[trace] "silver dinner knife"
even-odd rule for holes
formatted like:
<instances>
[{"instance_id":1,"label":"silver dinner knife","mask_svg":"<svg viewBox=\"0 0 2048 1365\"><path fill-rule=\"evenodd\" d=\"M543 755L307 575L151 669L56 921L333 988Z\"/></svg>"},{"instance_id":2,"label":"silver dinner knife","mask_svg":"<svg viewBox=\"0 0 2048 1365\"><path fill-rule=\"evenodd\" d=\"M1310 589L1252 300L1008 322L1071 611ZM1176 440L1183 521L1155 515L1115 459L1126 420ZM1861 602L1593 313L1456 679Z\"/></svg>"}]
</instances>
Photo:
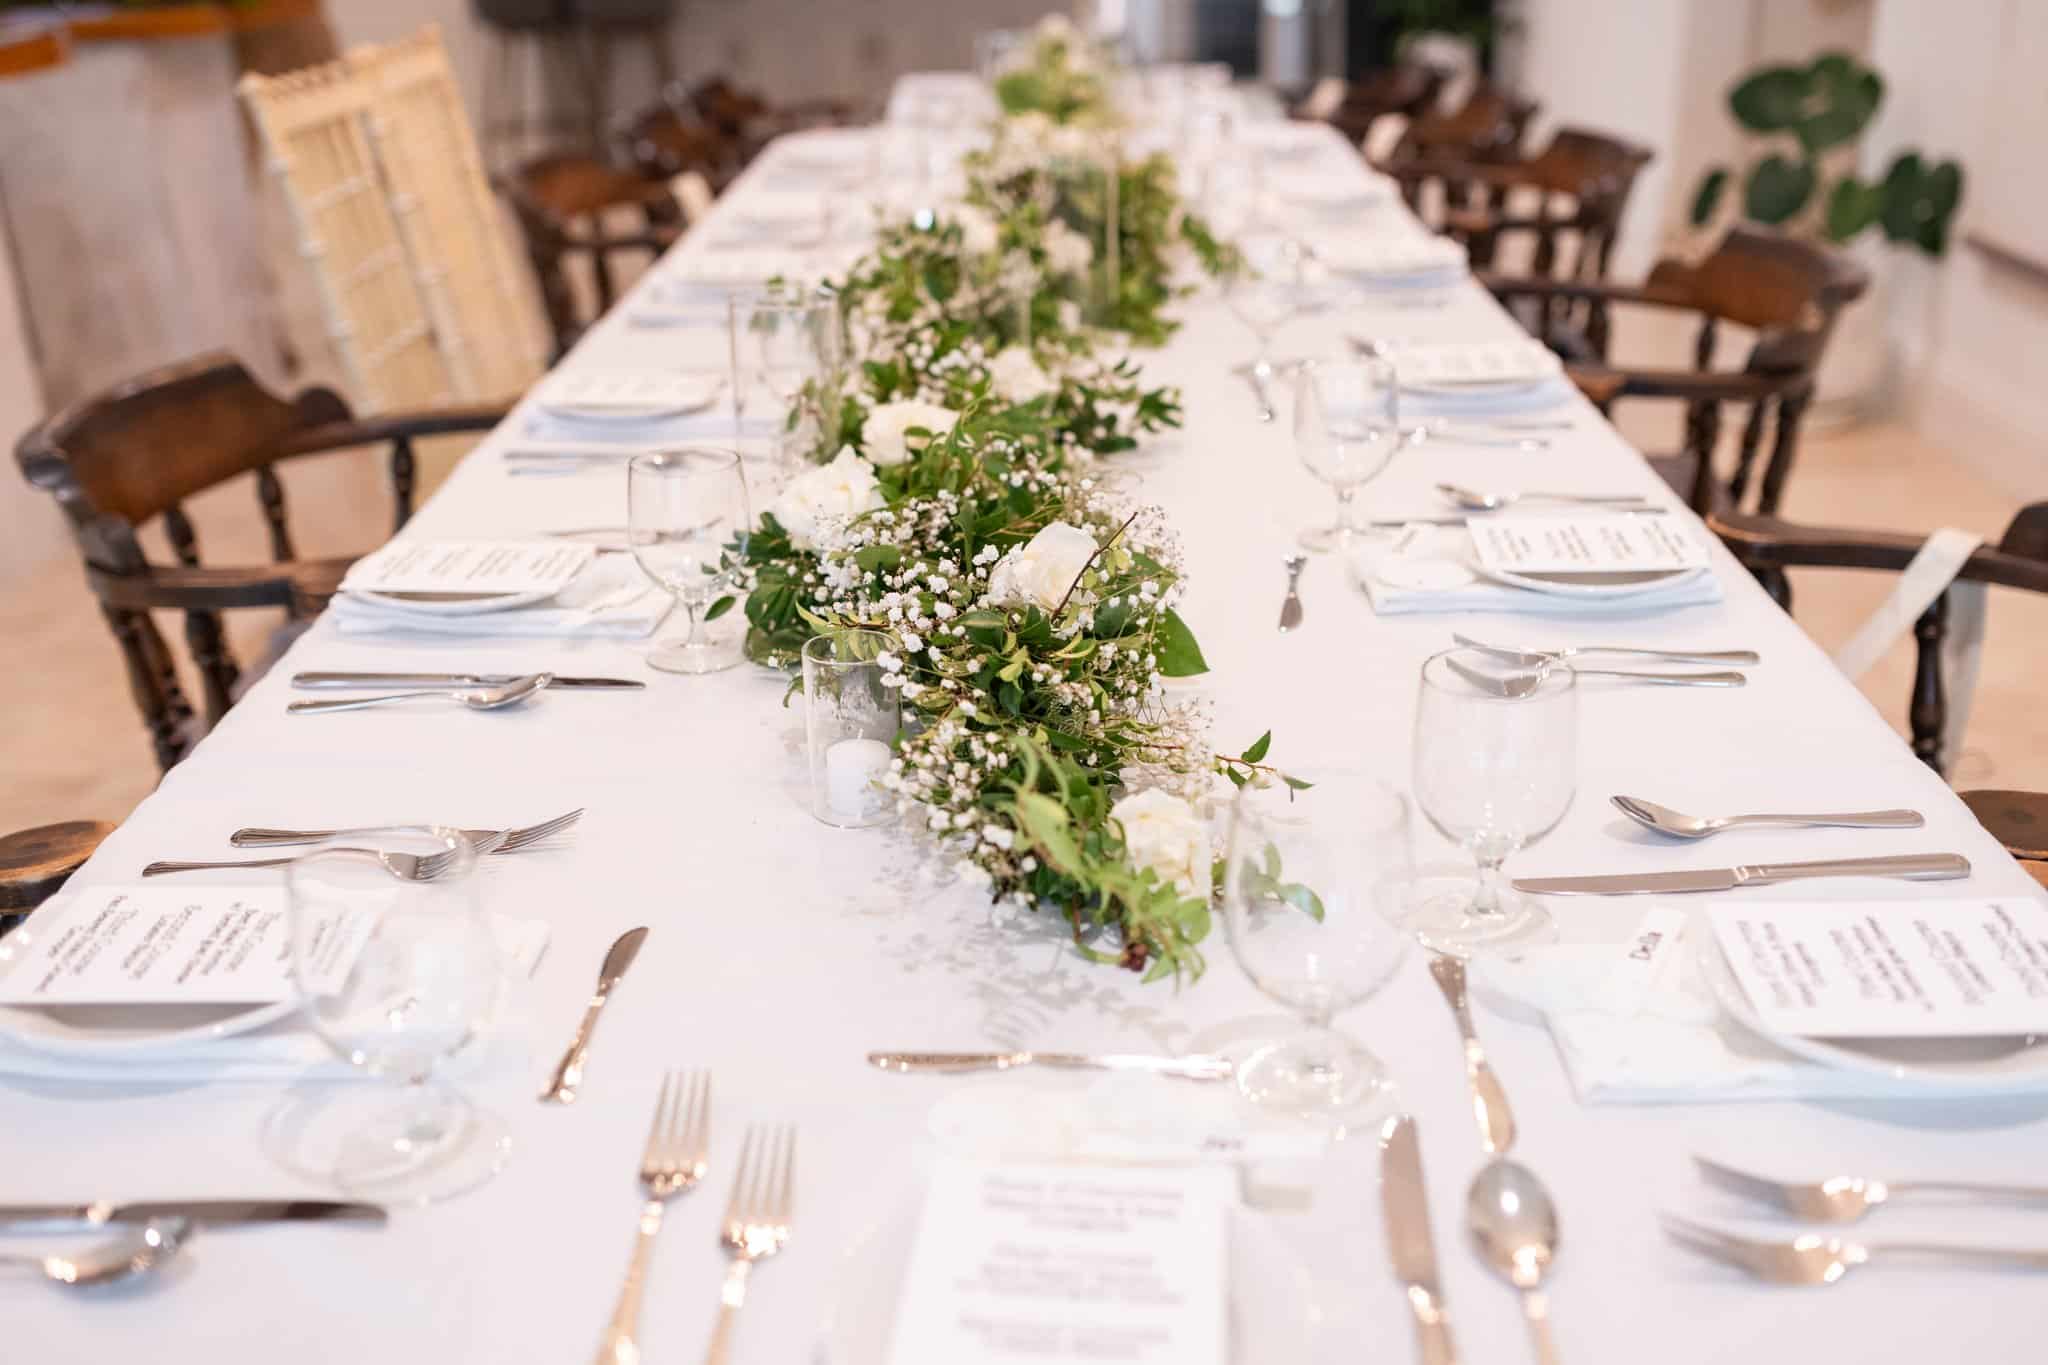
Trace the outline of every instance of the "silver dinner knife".
<instances>
[{"instance_id":1,"label":"silver dinner knife","mask_svg":"<svg viewBox=\"0 0 2048 1365\"><path fill-rule=\"evenodd\" d=\"M636 958L650 930L638 926L621 935L610 947L601 965L598 982L573 1039L540 1097L543 1102L570 1104L575 1100L595 1027L610 995Z\"/></svg>"},{"instance_id":2,"label":"silver dinner knife","mask_svg":"<svg viewBox=\"0 0 2048 1365\"><path fill-rule=\"evenodd\" d=\"M1948 880L1968 877L1972 866L1965 857L1950 852L1771 864L1741 865L1727 868L1636 874L1573 877L1513 879L1516 890L1540 894L1617 894L1706 892L1810 878L1868 876L1920 880Z\"/></svg>"},{"instance_id":3,"label":"silver dinner knife","mask_svg":"<svg viewBox=\"0 0 2048 1365\"><path fill-rule=\"evenodd\" d=\"M869 1064L881 1070L903 1073L953 1073L986 1070L1009 1070L1033 1065L1062 1069L1136 1071L1178 1078L1204 1081L1230 1079L1234 1065L1228 1058L1200 1055L1174 1057L1138 1054L1082 1054L1024 1051L1002 1052L876 1052L866 1054Z\"/></svg>"},{"instance_id":4,"label":"silver dinner knife","mask_svg":"<svg viewBox=\"0 0 2048 1365\"><path fill-rule=\"evenodd\" d=\"M1424 1365L1456 1365L1457 1357L1449 1330L1430 1225L1415 1119L1401 1114L1388 1122L1383 1131L1381 1161L1381 1199L1388 1249L1397 1279L1404 1285L1413 1312Z\"/></svg>"},{"instance_id":5,"label":"silver dinner knife","mask_svg":"<svg viewBox=\"0 0 2048 1365\"><path fill-rule=\"evenodd\" d=\"M293 687L309 689L332 688L471 686L502 686L517 680L522 674L461 674L352 672L342 671L297 672L292 678ZM599 677L576 677L555 675L548 687L553 688L641 689L647 685L641 680Z\"/></svg>"},{"instance_id":6,"label":"silver dinner knife","mask_svg":"<svg viewBox=\"0 0 2048 1365\"><path fill-rule=\"evenodd\" d=\"M341 1221L382 1225L387 1219L386 1209L374 1204L320 1200L258 1200L214 1199L119 1203L105 1201L71 1205L0 1205L0 1232L67 1231L111 1225L144 1224L155 1219L182 1218L213 1226L270 1222Z\"/></svg>"}]
</instances>

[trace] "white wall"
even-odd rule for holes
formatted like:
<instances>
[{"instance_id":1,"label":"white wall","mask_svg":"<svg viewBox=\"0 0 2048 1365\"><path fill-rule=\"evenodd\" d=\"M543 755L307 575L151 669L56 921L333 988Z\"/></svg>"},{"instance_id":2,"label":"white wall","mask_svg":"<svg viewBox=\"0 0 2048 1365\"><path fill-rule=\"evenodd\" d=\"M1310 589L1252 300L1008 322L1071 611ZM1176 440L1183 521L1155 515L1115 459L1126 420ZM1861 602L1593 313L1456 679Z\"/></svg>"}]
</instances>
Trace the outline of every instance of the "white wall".
<instances>
[{"instance_id":1,"label":"white wall","mask_svg":"<svg viewBox=\"0 0 2048 1365\"><path fill-rule=\"evenodd\" d=\"M54 500L22 479L12 453L16 439L43 416L43 404L27 337L21 324L14 262L4 237L0 237L0 590L21 578L63 546L65 534Z\"/></svg>"}]
</instances>

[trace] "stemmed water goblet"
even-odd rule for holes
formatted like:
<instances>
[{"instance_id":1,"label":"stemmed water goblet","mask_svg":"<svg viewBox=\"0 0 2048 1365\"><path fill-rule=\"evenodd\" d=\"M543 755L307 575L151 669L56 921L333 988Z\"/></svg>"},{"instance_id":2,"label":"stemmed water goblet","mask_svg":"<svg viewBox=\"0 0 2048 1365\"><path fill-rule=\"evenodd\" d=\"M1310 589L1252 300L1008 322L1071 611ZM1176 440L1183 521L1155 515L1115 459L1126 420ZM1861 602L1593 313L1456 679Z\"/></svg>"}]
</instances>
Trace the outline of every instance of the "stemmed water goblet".
<instances>
[{"instance_id":1,"label":"stemmed water goblet","mask_svg":"<svg viewBox=\"0 0 2048 1365\"><path fill-rule=\"evenodd\" d=\"M1242 368L1262 389L1278 373L1271 357L1272 343L1280 328L1301 309L1303 296L1302 268L1303 254L1299 244L1285 237L1246 238L1239 244L1244 260L1243 268L1224 282L1225 299L1234 314L1253 333L1257 349L1253 360ZM1261 415L1269 421L1270 410Z\"/></svg>"},{"instance_id":2,"label":"stemmed water goblet","mask_svg":"<svg viewBox=\"0 0 2048 1365\"><path fill-rule=\"evenodd\" d=\"M1332 1028L1336 1015L1376 994L1398 967L1411 941L1400 920L1412 875L1408 803L1402 796L1367 776L1329 772L1307 774L1310 786L1249 785L1239 790L1231 808L1222 882L1223 913L1231 953L1256 987L1303 1019L1309 1031L1264 1045L1234 1070L1241 1093L1258 1103L1348 1127L1368 1120L1392 1090L1383 1065L1369 1051Z\"/></svg>"},{"instance_id":3,"label":"stemmed water goblet","mask_svg":"<svg viewBox=\"0 0 2048 1365\"><path fill-rule=\"evenodd\" d=\"M1556 930L1546 909L1504 886L1500 868L1505 859L1558 826L1574 798L1577 768L1577 695L1574 672L1562 662L1527 668L1477 650L1459 648L1433 655L1421 668L1412 775L1417 805L1439 831L1468 850L1478 865L1477 883L1462 879L1434 894L1419 896L1408 920L1417 937L1430 948L1461 956L1489 950L1514 950L1550 941Z\"/></svg>"},{"instance_id":4,"label":"stemmed water goblet","mask_svg":"<svg viewBox=\"0 0 2048 1365\"><path fill-rule=\"evenodd\" d=\"M773 402L777 421L767 457L756 472L756 492L767 497L788 473L790 447L801 435L784 420L809 386L818 393L838 363L838 314L834 301L822 293L771 286L735 293L728 302L728 321L736 436L741 438L746 404L757 396Z\"/></svg>"},{"instance_id":5,"label":"stemmed water goblet","mask_svg":"<svg viewBox=\"0 0 2048 1365\"><path fill-rule=\"evenodd\" d=\"M738 456L729 450L686 448L635 456L628 466L628 540L641 569L684 607L688 627L683 640L656 645L647 657L650 666L666 671L696 675L721 670L738 662L738 652L701 636L700 621L722 593L730 591L739 566L736 546L742 546L751 526L748 489Z\"/></svg>"},{"instance_id":6,"label":"stemmed water goblet","mask_svg":"<svg viewBox=\"0 0 2048 1365\"><path fill-rule=\"evenodd\" d=\"M1354 503L1357 490L1380 474L1403 443L1398 420L1398 390L1393 363L1379 357L1352 361L1304 363L1297 371L1293 411L1294 439L1297 456L1309 471L1332 488L1339 506L1335 524L1301 531L1297 539L1304 548L1317 552L1349 552L1367 533L1356 518Z\"/></svg>"}]
</instances>

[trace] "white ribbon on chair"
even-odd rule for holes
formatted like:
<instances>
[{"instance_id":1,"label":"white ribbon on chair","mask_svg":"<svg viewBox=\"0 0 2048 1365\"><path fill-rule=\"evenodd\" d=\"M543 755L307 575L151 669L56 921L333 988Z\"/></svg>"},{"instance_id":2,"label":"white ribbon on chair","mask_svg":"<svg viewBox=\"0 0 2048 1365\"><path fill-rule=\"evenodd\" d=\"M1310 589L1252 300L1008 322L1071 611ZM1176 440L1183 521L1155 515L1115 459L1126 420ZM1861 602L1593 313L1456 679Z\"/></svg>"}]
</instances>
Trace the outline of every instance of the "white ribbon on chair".
<instances>
[{"instance_id":1,"label":"white ribbon on chair","mask_svg":"<svg viewBox=\"0 0 2048 1365\"><path fill-rule=\"evenodd\" d=\"M1979 534L1945 527L1933 533L1902 572L1889 596L1877 610L1833 656L1834 664L1853 680L1861 677L1901 638L1910 632L1918 618L1946 591L1951 591L1941 659L1947 702L1947 717L1942 738L1943 759L1951 765L1961 754L1961 742L1977 686L1986 614L1986 584L1954 581L1983 538Z\"/></svg>"}]
</instances>

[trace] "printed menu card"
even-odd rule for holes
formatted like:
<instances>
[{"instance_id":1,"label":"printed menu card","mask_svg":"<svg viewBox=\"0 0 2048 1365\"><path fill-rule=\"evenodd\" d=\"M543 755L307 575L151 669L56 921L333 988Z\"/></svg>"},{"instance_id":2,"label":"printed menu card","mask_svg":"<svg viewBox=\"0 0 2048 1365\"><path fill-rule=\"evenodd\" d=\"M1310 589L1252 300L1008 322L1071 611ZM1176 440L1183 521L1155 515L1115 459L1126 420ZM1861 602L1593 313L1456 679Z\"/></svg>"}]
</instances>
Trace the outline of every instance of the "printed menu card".
<instances>
[{"instance_id":1,"label":"printed menu card","mask_svg":"<svg viewBox=\"0 0 2048 1365\"><path fill-rule=\"evenodd\" d=\"M594 546L560 540L518 541L437 541L400 539L370 554L352 566L341 587L348 592L411 593L516 594L556 591L570 584L597 555Z\"/></svg>"},{"instance_id":2,"label":"printed menu card","mask_svg":"<svg viewBox=\"0 0 2048 1365\"><path fill-rule=\"evenodd\" d=\"M1710 924L1725 959L1761 1022L1773 1030L1808 1037L1971 1037L2048 1033L2048 906L2029 899L1987 901L1948 899L1864 904L1772 902L1710 910Z\"/></svg>"},{"instance_id":3,"label":"printed menu card","mask_svg":"<svg viewBox=\"0 0 2048 1365\"><path fill-rule=\"evenodd\" d=\"M293 999L290 920L284 887L149 885L96 888L37 913L32 925L0 941L0 1004L33 1005L108 1004L266 1004ZM331 990L346 978L376 922L373 907L340 913L315 925L314 972L316 993Z\"/></svg>"},{"instance_id":4,"label":"printed menu card","mask_svg":"<svg viewBox=\"0 0 2048 1365\"><path fill-rule=\"evenodd\" d=\"M1496 517L1471 521L1469 528L1478 564L1483 572L1558 573L1601 573L1695 569L1707 564L1706 549L1675 516L1606 514L1578 517Z\"/></svg>"},{"instance_id":5,"label":"printed menu card","mask_svg":"<svg viewBox=\"0 0 2048 1365\"><path fill-rule=\"evenodd\" d=\"M1139 1362L1148 1365L1224 1365L1227 1355L1227 1214L1235 1194L1236 1172L1226 1167L1148 1168L992 1165L944 1158L929 1185L894 1328L890 1365L964 1365L968 1362Z\"/></svg>"}]
</instances>

